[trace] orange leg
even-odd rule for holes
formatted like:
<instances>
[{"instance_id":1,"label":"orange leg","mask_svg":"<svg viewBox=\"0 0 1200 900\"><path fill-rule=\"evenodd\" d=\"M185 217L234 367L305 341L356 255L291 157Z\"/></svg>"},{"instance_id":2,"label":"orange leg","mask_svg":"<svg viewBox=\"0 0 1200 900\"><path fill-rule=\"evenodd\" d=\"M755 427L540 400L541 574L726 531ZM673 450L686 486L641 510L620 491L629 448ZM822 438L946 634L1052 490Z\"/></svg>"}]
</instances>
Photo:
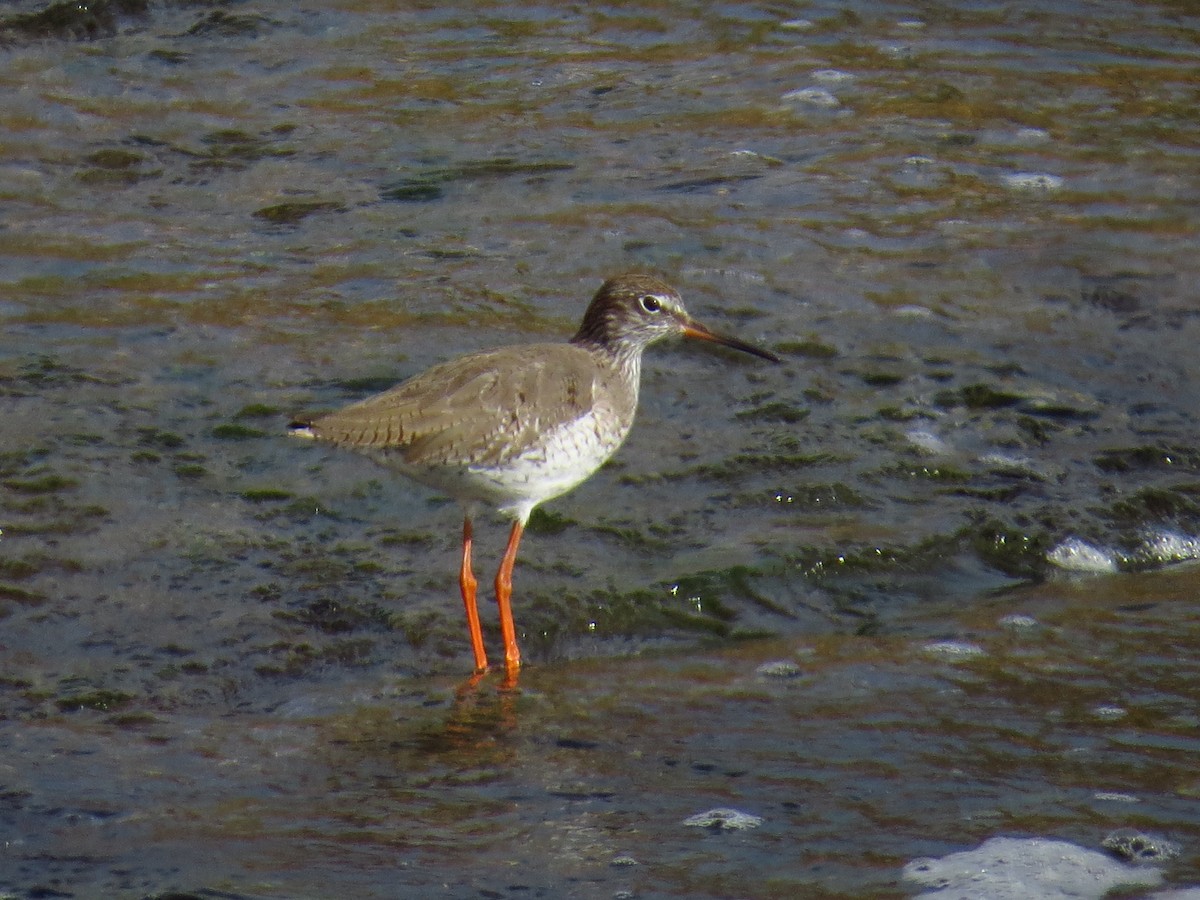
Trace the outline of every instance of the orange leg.
<instances>
[{"instance_id":1,"label":"orange leg","mask_svg":"<svg viewBox=\"0 0 1200 900\"><path fill-rule=\"evenodd\" d=\"M520 666L520 653L517 642L511 606L512 574L520 541L523 533L524 523L517 519L513 524L506 550L496 577L495 585L497 601L499 609L501 630L505 648L505 667L511 676Z\"/></svg>"},{"instance_id":2,"label":"orange leg","mask_svg":"<svg viewBox=\"0 0 1200 900\"><path fill-rule=\"evenodd\" d=\"M484 647L476 596L477 582L473 574L471 560L471 552L473 540L473 532L471 518L467 515L464 519L462 563L460 573L460 585L474 657L476 672L487 670L488 663Z\"/></svg>"}]
</instances>

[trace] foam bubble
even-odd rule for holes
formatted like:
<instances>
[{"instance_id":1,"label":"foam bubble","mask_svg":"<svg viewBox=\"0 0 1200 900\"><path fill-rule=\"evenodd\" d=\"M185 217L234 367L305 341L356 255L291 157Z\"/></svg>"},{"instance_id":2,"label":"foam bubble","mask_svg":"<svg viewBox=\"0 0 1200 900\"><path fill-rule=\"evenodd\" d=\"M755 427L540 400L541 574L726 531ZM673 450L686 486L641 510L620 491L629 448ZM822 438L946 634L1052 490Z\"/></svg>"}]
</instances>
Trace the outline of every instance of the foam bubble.
<instances>
[{"instance_id":1,"label":"foam bubble","mask_svg":"<svg viewBox=\"0 0 1200 900\"><path fill-rule=\"evenodd\" d=\"M832 108L839 106L840 102L832 93L824 88L810 87L787 92L780 98L786 102L795 102L817 107Z\"/></svg>"},{"instance_id":2,"label":"foam bubble","mask_svg":"<svg viewBox=\"0 0 1200 900\"><path fill-rule=\"evenodd\" d=\"M1107 573L1116 572L1118 567L1116 555L1110 551L1105 551L1077 538L1069 538L1058 545L1047 554L1048 561L1057 566L1070 571L1096 573Z\"/></svg>"}]
</instances>

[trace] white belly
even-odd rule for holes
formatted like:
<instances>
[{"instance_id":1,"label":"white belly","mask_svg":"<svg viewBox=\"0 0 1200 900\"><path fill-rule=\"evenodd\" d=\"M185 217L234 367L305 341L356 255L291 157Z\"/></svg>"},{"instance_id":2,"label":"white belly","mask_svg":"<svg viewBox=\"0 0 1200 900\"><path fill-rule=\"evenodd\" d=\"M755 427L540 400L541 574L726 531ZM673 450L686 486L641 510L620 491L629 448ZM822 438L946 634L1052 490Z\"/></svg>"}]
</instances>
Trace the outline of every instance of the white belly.
<instances>
[{"instance_id":1,"label":"white belly","mask_svg":"<svg viewBox=\"0 0 1200 900\"><path fill-rule=\"evenodd\" d=\"M377 454L379 460L390 467L398 469L412 479L441 491L467 505L483 505L523 521L537 505L567 492L585 480L603 465L621 445L629 431L631 423L613 430L611 421L603 432L597 429L593 414L547 432L541 440L521 454L496 465L472 464L457 466L413 466L403 463L395 453Z\"/></svg>"}]
</instances>

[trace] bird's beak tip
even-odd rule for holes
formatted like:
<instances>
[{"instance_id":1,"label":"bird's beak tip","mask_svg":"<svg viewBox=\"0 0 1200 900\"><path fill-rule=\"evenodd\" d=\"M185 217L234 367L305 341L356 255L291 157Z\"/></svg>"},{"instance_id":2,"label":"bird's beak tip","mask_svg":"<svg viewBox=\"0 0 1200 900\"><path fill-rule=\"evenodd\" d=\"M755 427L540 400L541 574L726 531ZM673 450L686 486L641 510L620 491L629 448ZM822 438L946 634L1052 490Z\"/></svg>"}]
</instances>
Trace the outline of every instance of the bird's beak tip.
<instances>
[{"instance_id":1,"label":"bird's beak tip","mask_svg":"<svg viewBox=\"0 0 1200 900\"><path fill-rule=\"evenodd\" d=\"M714 332L695 320L690 319L683 324L682 334L686 337L715 343L725 346L777 363L782 362L781 358L771 352L748 343L736 338Z\"/></svg>"}]
</instances>

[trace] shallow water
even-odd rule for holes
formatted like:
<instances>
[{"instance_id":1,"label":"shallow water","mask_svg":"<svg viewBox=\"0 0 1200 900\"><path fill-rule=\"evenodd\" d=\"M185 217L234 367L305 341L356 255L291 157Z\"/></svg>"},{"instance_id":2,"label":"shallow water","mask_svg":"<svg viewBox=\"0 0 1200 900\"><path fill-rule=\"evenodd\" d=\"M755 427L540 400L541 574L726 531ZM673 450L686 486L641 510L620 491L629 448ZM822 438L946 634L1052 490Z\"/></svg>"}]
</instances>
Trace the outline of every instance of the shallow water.
<instances>
[{"instance_id":1,"label":"shallow water","mask_svg":"<svg viewBox=\"0 0 1200 900\"><path fill-rule=\"evenodd\" d=\"M936 4L506 6L483 4L397 10L384 3L196 5L95 2L83 18L15 18L43 6L11 3L0 22L0 404L0 747L0 890L14 896L156 896L171 891L249 896L914 896L901 867L1006 835L1055 837L1090 849L1125 825L1179 843L1180 855L1162 865L1166 885L1200 884L1200 781L1196 775L1200 472L1197 433L1200 21L1190 3L1054 3L1031 10ZM529 666L516 690L461 684L470 660L455 589L456 508L356 457L286 441L288 415L340 405L472 348L567 336L602 278L625 269L655 270L680 287L693 314L784 355L782 367L698 346L656 346L647 357L639 423L610 466L533 519L516 575L516 615ZM764 819L756 829L716 831L681 823L722 806ZM479 522L477 563L486 584L507 529Z\"/></svg>"}]
</instances>

